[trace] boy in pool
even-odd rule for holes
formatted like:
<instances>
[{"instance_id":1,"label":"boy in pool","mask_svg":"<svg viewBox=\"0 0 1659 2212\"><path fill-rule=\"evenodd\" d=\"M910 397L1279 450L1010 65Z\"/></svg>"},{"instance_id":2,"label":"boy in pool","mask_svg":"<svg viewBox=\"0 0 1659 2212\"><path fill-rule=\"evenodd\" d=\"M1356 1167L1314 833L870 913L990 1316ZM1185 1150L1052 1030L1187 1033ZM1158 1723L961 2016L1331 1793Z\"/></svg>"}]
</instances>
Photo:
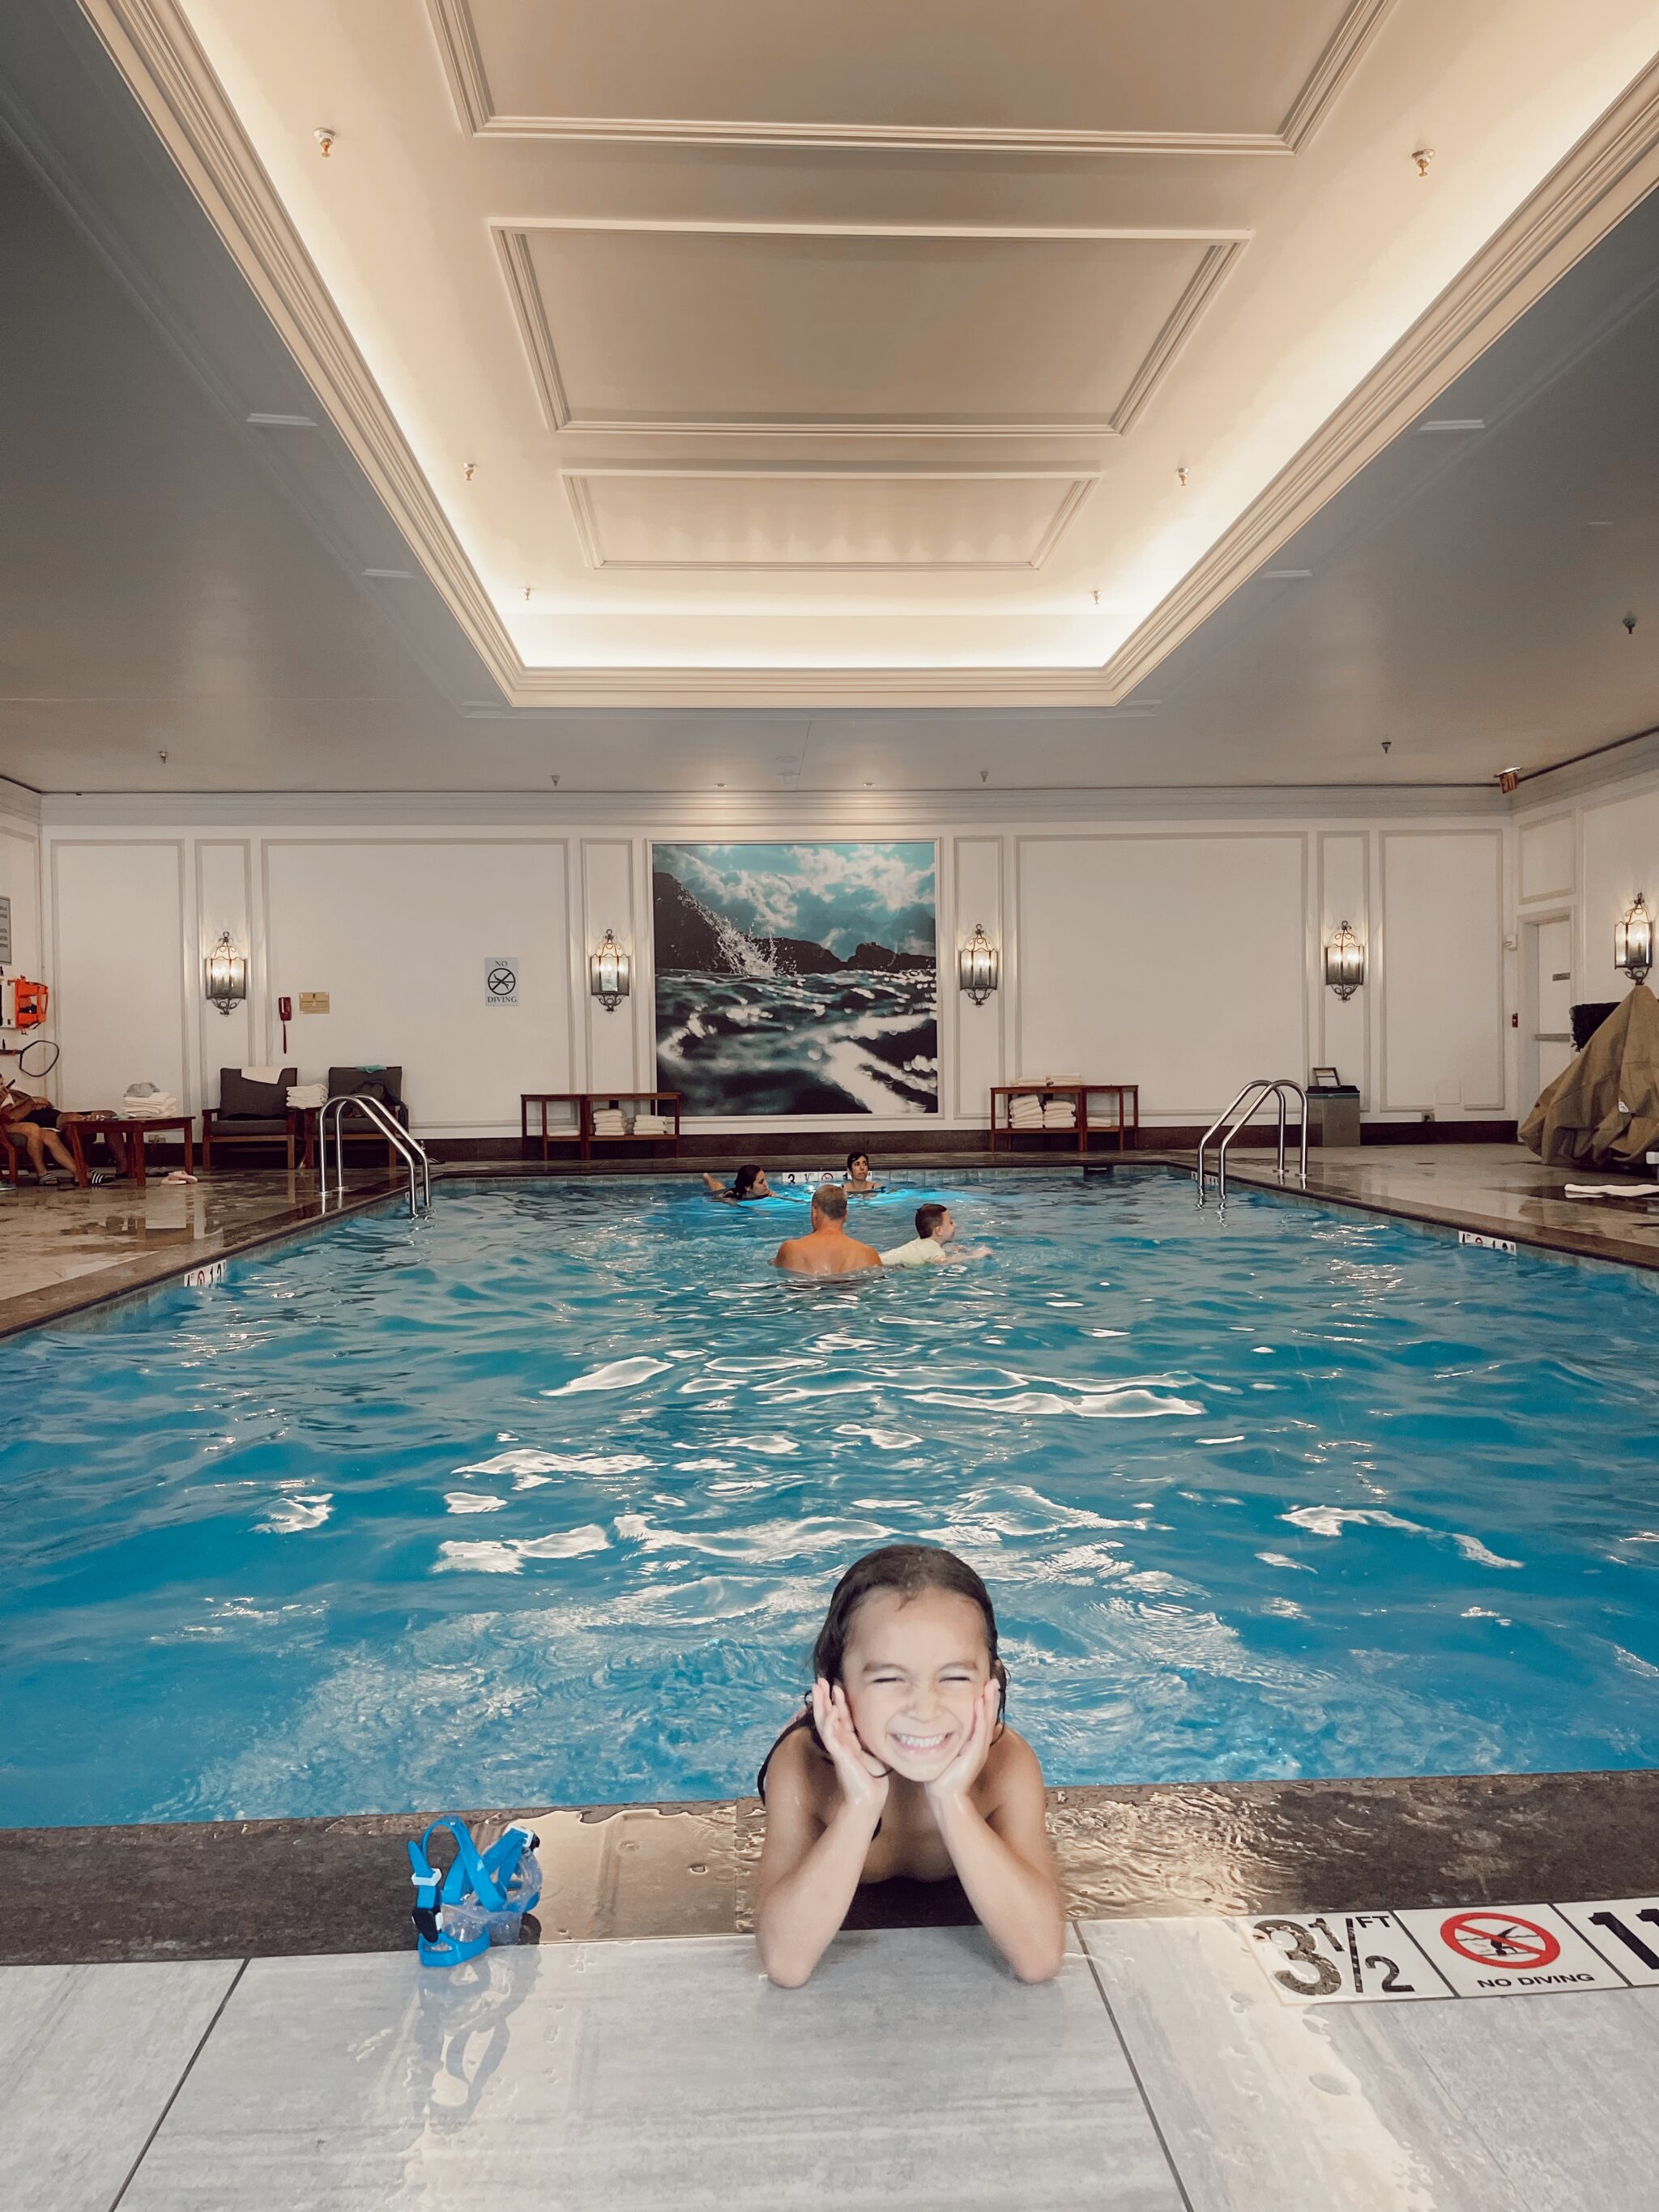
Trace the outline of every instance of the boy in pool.
<instances>
[{"instance_id":1,"label":"boy in pool","mask_svg":"<svg viewBox=\"0 0 1659 2212\"><path fill-rule=\"evenodd\" d=\"M917 1208L915 1217L915 1239L881 1255L883 1267L909 1267L945 1263L968 1256L964 1252L946 1249L957 1231L949 1208L939 1203L926 1203Z\"/></svg>"},{"instance_id":2,"label":"boy in pool","mask_svg":"<svg viewBox=\"0 0 1659 2212\"><path fill-rule=\"evenodd\" d=\"M1019 1979L1038 1983L1057 1974L1066 1951L1066 1922L1045 1823L1042 1777L1031 1747L1001 1719L1006 1686L991 1599L979 1575L953 1554L929 1547L901 1544L867 1554L841 1577L816 1644L811 1706L777 1738L757 1780L767 1818L758 1879L757 1942L770 1980L790 1988L804 1984L842 1923L857 1887L900 1875L932 1881L957 1875L982 1924Z\"/></svg>"},{"instance_id":3,"label":"boy in pool","mask_svg":"<svg viewBox=\"0 0 1659 2212\"><path fill-rule=\"evenodd\" d=\"M849 1195L877 1194L879 1188L871 1177L869 1156L861 1150L848 1154L846 1164L846 1180L843 1187Z\"/></svg>"},{"instance_id":4,"label":"boy in pool","mask_svg":"<svg viewBox=\"0 0 1659 2212\"><path fill-rule=\"evenodd\" d=\"M729 1188L722 1185L715 1176L705 1172L703 1178L708 1194L721 1202L739 1203L773 1197L763 1168L751 1164L744 1164L739 1168Z\"/></svg>"}]
</instances>

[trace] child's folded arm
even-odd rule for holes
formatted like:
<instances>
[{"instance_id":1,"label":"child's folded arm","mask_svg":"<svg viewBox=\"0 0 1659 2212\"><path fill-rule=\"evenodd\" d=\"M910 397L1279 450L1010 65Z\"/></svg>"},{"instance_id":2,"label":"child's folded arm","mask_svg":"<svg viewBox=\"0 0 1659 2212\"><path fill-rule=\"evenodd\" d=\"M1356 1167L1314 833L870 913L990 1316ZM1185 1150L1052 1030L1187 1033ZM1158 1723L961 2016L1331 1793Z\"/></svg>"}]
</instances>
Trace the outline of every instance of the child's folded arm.
<instances>
[{"instance_id":1,"label":"child's folded arm","mask_svg":"<svg viewBox=\"0 0 1659 2212\"><path fill-rule=\"evenodd\" d=\"M1046 1824L1042 1774L1036 1755L1021 1739L1006 1743L997 1800L988 1814L980 1811L967 1791L941 1796L935 1802L936 1818L961 1883L978 1917L1018 1978L1030 1983L1048 1980L1059 1972L1066 1950L1066 1917Z\"/></svg>"},{"instance_id":2,"label":"child's folded arm","mask_svg":"<svg viewBox=\"0 0 1659 2212\"><path fill-rule=\"evenodd\" d=\"M757 1884L757 1941L768 1978L783 1986L798 1986L806 1980L845 1918L862 1874L881 1808L842 1801L827 1825L812 1808L793 1748L794 1738L774 1761L767 1797L765 1835Z\"/></svg>"}]
</instances>

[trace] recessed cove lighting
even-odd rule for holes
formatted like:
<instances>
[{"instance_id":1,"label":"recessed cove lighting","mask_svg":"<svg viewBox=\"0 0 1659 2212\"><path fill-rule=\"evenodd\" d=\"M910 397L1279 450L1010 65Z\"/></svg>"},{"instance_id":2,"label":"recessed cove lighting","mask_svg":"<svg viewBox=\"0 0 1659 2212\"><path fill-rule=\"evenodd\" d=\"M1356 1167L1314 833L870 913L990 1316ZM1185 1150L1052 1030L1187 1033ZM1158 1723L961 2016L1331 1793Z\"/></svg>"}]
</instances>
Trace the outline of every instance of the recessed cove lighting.
<instances>
[{"instance_id":1,"label":"recessed cove lighting","mask_svg":"<svg viewBox=\"0 0 1659 2212\"><path fill-rule=\"evenodd\" d=\"M1416 425L1416 433L1419 434L1473 433L1483 431L1487 426L1484 418L1431 418Z\"/></svg>"},{"instance_id":2,"label":"recessed cove lighting","mask_svg":"<svg viewBox=\"0 0 1659 2212\"><path fill-rule=\"evenodd\" d=\"M248 414L245 419L249 425L258 427L285 427L313 428L318 427L315 418L299 414L276 412L254 411Z\"/></svg>"},{"instance_id":3,"label":"recessed cove lighting","mask_svg":"<svg viewBox=\"0 0 1659 2212\"><path fill-rule=\"evenodd\" d=\"M407 569L370 567L362 572L366 578L385 580L416 580L416 573Z\"/></svg>"}]
</instances>

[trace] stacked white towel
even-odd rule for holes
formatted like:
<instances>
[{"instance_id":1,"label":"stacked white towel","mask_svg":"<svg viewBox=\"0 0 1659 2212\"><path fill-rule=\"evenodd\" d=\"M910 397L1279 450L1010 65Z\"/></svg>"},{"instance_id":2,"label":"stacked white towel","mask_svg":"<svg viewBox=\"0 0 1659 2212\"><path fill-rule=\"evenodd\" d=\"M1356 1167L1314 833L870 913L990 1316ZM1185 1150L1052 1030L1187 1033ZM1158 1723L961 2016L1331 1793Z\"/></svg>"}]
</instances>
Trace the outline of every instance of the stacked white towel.
<instances>
[{"instance_id":1,"label":"stacked white towel","mask_svg":"<svg viewBox=\"0 0 1659 2212\"><path fill-rule=\"evenodd\" d=\"M673 1124L671 1117L650 1113L636 1112L633 1123L633 1133L636 1136L668 1137L673 1133Z\"/></svg>"},{"instance_id":2,"label":"stacked white towel","mask_svg":"<svg viewBox=\"0 0 1659 2212\"><path fill-rule=\"evenodd\" d=\"M1011 1127L1017 1128L1041 1128L1044 1123L1043 1103L1040 1096L1033 1093L1016 1096L1009 1101L1008 1115Z\"/></svg>"},{"instance_id":3,"label":"stacked white towel","mask_svg":"<svg viewBox=\"0 0 1659 2212\"><path fill-rule=\"evenodd\" d=\"M326 1085L323 1083L289 1085L286 1095L288 1108L294 1110L319 1109L326 1103L327 1094Z\"/></svg>"},{"instance_id":4,"label":"stacked white towel","mask_svg":"<svg viewBox=\"0 0 1659 2212\"><path fill-rule=\"evenodd\" d=\"M1077 1118L1075 1100L1068 1097L1057 1097L1046 1100L1043 1104L1042 1121L1044 1128L1076 1129Z\"/></svg>"},{"instance_id":5,"label":"stacked white towel","mask_svg":"<svg viewBox=\"0 0 1659 2212\"><path fill-rule=\"evenodd\" d=\"M626 1117L621 1107L595 1108L592 1118L592 1134L601 1137L619 1137L627 1134Z\"/></svg>"},{"instance_id":6,"label":"stacked white towel","mask_svg":"<svg viewBox=\"0 0 1659 2212\"><path fill-rule=\"evenodd\" d=\"M128 1119L169 1118L177 1116L179 1110L177 1097L147 1084L131 1085L120 1102L120 1113Z\"/></svg>"},{"instance_id":7,"label":"stacked white towel","mask_svg":"<svg viewBox=\"0 0 1659 2212\"><path fill-rule=\"evenodd\" d=\"M271 1085L281 1079L282 1069L274 1066L245 1066L240 1071L244 1079L249 1081Z\"/></svg>"}]
</instances>

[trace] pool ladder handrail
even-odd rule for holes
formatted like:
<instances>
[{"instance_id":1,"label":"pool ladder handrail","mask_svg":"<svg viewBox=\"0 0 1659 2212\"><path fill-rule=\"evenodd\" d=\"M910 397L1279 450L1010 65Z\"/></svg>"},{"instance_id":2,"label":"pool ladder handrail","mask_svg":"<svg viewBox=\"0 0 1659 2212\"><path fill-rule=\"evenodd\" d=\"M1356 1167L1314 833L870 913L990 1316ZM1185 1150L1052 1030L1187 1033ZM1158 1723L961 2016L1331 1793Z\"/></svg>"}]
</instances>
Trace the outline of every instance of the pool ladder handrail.
<instances>
[{"instance_id":1,"label":"pool ladder handrail","mask_svg":"<svg viewBox=\"0 0 1659 2212\"><path fill-rule=\"evenodd\" d=\"M334 1113L336 1195L344 1195L344 1181L342 1127L345 1109L356 1108L401 1156L408 1172L410 1212L412 1219L422 1207L430 1209L429 1159L424 1148L380 1100L356 1092L331 1096L321 1109L319 1124L319 1199L325 1206L329 1194L328 1161L328 1115Z\"/></svg>"},{"instance_id":2,"label":"pool ladder handrail","mask_svg":"<svg viewBox=\"0 0 1659 2212\"><path fill-rule=\"evenodd\" d=\"M1282 1182L1285 1173L1287 1093L1294 1093L1299 1103L1299 1177L1302 1188L1306 1188L1309 1140L1307 1098L1304 1088L1291 1079L1255 1079L1244 1085L1200 1140L1197 1157L1198 1206L1203 1209L1207 1204L1205 1162L1206 1149L1222 1131L1217 1154L1217 1201L1218 1212L1224 1212L1226 1200L1226 1164L1228 1147L1271 1094L1277 1104L1278 1175Z\"/></svg>"}]
</instances>

